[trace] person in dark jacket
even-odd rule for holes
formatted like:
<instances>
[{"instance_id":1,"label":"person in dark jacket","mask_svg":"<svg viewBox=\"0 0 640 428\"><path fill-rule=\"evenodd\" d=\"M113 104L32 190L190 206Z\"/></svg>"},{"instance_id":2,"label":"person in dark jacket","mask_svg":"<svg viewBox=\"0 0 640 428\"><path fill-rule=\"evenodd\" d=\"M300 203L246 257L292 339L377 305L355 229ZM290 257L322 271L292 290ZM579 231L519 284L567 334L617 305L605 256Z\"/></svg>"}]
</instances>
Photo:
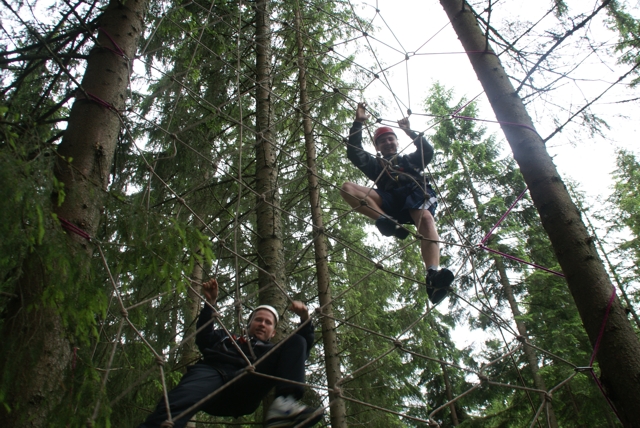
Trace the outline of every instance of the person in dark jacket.
<instances>
[{"instance_id":1,"label":"person in dark jacket","mask_svg":"<svg viewBox=\"0 0 640 428\"><path fill-rule=\"evenodd\" d=\"M260 305L252 312L248 324L248 335L243 337L229 336L224 329L213 329L214 306L218 295L218 282L214 279L204 283L202 287L206 300L197 323L196 343L203 356L199 362L189 367L177 386L167 394L171 418L169 422L164 398L160 401L155 410L139 428L162 427L182 428L200 410L212 415L236 417L253 413L270 390L275 387L275 399L268 411L265 427L312 427L323 417L323 410L312 408L299 402L304 392L305 372L305 362L314 343L314 330L311 322L303 323L309 319L308 309L301 301L294 301L289 308L300 317L302 327L297 332L276 345L270 342L275 334L279 317L276 309L268 305ZM259 376L263 374L271 377Z\"/></svg>"},{"instance_id":2,"label":"person in dark jacket","mask_svg":"<svg viewBox=\"0 0 640 428\"><path fill-rule=\"evenodd\" d=\"M401 224L415 224L421 237L421 252L427 271L426 285L429 299L435 305L444 299L454 278L453 272L445 268L439 270L439 236L436 229L434 217L437 204L436 194L422 171L433 158L434 150L424 136L411 130L408 118L404 118L398 121L398 125L413 141L418 150L407 155L398 153L398 139L392 127L378 127L374 134L374 144L379 156L374 156L362 148L362 124L368 120L365 103L358 103L355 120L350 131L347 147L347 158L377 186L373 189L350 182L345 182L341 188L341 195L352 208L374 220L376 226L384 236L393 236L404 240L410 233Z\"/></svg>"}]
</instances>

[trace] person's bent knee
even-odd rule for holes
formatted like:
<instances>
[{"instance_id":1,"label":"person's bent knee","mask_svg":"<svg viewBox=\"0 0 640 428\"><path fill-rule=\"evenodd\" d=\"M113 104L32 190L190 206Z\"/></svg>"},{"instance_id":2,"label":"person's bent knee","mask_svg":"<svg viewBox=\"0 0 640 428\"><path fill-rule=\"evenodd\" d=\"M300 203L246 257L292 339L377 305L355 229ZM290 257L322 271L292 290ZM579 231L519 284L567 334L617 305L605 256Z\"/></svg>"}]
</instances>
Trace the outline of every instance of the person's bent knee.
<instances>
[{"instance_id":1,"label":"person's bent knee","mask_svg":"<svg viewBox=\"0 0 640 428\"><path fill-rule=\"evenodd\" d=\"M422 214L421 214L423 221L427 221L430 224L435 224L435 220L433 215L432 214L429 210L422 210Z\"/></svg>"},{"instance_id":2,"label":"person's bent knee","mask_svg":"<svg viewBox=\"0 0 640 428\"><path fill-rule=\"evenodd\" d=\"M412 215L414 222L418 228L418 229L422 231L426 231L435 230L435 220L431 212L427 210L421 210L418 215Z\"/></svg>"},{"instance_id":3,"label":"person's bent knee","mask_svg":"<svg viewBox=\"0 0 640 428\"><path fill-rule=\"evenodd\" d=\"M351 195L355 189L354 183L348 182L346 182L342 184L341 189L340 189L343 194L345 193Z\"/></svg>"}]
</instances>

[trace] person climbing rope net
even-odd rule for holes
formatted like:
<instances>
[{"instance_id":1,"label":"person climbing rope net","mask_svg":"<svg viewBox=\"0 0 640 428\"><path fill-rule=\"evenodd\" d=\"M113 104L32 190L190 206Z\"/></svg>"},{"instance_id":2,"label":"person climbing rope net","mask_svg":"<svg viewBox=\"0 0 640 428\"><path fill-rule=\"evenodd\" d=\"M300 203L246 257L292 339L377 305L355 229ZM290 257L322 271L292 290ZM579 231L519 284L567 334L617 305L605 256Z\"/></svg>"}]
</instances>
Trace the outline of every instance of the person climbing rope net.
<instances>
[{"instance_id":1,"label":"person climbing rope net","mask_svg":"<svg viewBox=\"0 0 640 428\"><path fill-rule=\"evenodd\" d=\"M437 202L436 193L422 172L434 156L434 149L424 136L411 130L408 117L398 120L398 127L406 133L413 141L417 150L409 155L399 154L397 137L392 127L384 126L377 128L374 134L374 145L380 156L374 156L362 148L362 126L369 118L365 103L359 103L356 109L354 122L350 130L347 146L347 158L370 179L376 183L376 188L372 189L350 182L345 182L341 188L341 195L352 208L374 220L376 226L382 235L405 239L411 232L401 225L414 223L421 238L421 254L427 270L426 287L430 301L435 305L444 299L454 278L453 272L445 268L439 269L440 252L439 245L439 238L434 219Z\"/></svg>"},{"instance_id":2,"label":"person climbing rope net","mask_svg":"<svg viewBox=\"0 0 640 428\"><path fill-rule=\"evenodd\" d=\"M164 400L160 400L154 412L150 414L139 428L163 427L168 426L175 428L184 427L195 414L201 410L211 415L236 417L254 412L271 389L275 387L275 399L268 410L265 424L265 428L310 427L316 424L324 415L323 409L306 406L299 401L304 392L305 372L305 362L314 343L314 329L311 322L304 323L310 318L307 307L303 302L293 301L289 309L300 317L301 328L277 345L270 342L274 336L279 318L277 310L269 305L259 305L250 315L246 336L229 335L225 329L213 328L214 308L218 294L218 282L213 279L201 284L206 301L198 319L196 343L202 354L202 359L190 367L177 385L168 395L170 415L176 419L171 422Z\"/></svg>"}]
</instances>

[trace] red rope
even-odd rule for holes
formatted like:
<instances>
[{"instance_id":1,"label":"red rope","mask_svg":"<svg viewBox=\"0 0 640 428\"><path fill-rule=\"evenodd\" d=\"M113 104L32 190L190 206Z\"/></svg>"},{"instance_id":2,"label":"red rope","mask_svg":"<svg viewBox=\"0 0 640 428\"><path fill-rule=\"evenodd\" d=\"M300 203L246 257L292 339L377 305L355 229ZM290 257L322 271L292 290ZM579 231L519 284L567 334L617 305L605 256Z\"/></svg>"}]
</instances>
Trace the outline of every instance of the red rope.
<instances>
[{"instance_id":1,"label":"red rope","mask_svg":"<svg viewBox=\"0 0 640 428\"><path fill-rule=\"evenodd\" d=\"M528 189L528 187L525 187L525 188L518 197L493 227L480 243L479 245L482 247L491 236L493 232L501 223L512 210L515 206L523 197Z\"/></svg>"},{"instance_id":2,"label":"red rope","mask_svg":"<svg viewBox=\"0 0 640 428\"><path fill-rule=\"evenodd\" d=\"M58 218L63 228L68 231L76 234L88 240L91 240L91 236L86 232L74 224L63 218L59 217Z\"/></svg>"},{"instance_id":3,"label":"red rope","mask_svg":"<svg viewBox=\"0 0 640 428\"><path fill-rule=\"evenodd\" d=\"M604 330L609 316L612 305L616 295L616 290L614 285L613 290L607 306L605 314L594 348L590 361L589 366L592 367L601 342L601 340L604 334Z\"/></svg>"},{"instance_id":4,"label":"red rope","mask_svg":"<svg viewBox=\"0 0 640 428\"><path fill-rule=\"evenodd\" d=\"M599 389L612 410L620 422L623 422L613 403L610 399L602 384L596 375L593 366L597 354L604 334L604 330L607 323L616 294L616 290L615 286L612 286L613 290L608 302L606 310L592 354L590 360L589 365L587 368Z\"/></svg>"},{"instance_id":5,"label":"red rope","mask_svg":"<svg viewBox=\"0 0 640 428\"><path fill-rule=\"evenodd\" d=\"M481 244L478 247L486 251L497 254L509 259L531 266L537 269L545 271L561 277L565 277L564 274L557 272L534 263L528 262L524 260L514 256L509 255L505 253L495 250L489 248Z\"/></svg>"},{"instance_id":6,"label":"red rope","mask_svg":"<svg viewBox=\"0 0 640 428\"><path fill-rule=\"evenodd\" d=\"M119 46L106 30L102 27L98 27L98 30L102 32L111 42L113 45L115 49L112 49L108 47L104 46L101 46L104 48L112 52L117 55L127 59L127 57L125 53Z\"/></svg>"},{"instance_id":7,"label":"red rope","mask_svg":"<svg viewBox=\"0 0 640 428\"><path fill-rule=\"evenodd\" d=\"M478 245L478 247L484 250L504 257L513 260L553 274L564 278L563 274L544 267L507 254L496 250L491 249L485 246L485 244L495 231L513 209L518 202L523 198L529 187L525 187L525 188L517 198L511 205L498 221L487 234Z\"/></svg>"},{"instance_id":8,"label":"red rope","mask_svg":"<svg viewBox=\"0 0 640 428\"><path fill-rule=\"evenodd\" d=\"M106 108L119 114L120 112L116 107L111 104L92 94L88 92L85 92L91 101L93 101L102 106Z\"/></svg>"}]
</instances>

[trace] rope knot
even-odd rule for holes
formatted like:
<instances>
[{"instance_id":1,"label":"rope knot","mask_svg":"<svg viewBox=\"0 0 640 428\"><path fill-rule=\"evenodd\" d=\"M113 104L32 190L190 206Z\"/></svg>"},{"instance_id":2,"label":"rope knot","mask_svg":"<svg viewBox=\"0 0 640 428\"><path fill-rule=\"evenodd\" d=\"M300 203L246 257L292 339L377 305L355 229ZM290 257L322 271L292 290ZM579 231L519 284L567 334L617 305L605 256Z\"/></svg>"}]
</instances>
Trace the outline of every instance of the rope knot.
<instances>
[{"instance_id":1,"label":"rope knot","mask_svg":"<svg viewBox=\"0 0 640 428\"><path fill-rule=\"evenodd\" d=\"M163 367L165 365L165 361L164 360L161 356L157 356L156 359L156 364L159 366Z\"/></svg>"},{"instance_id":2,"label":"rope knot","mask_svg":"<svg viewBox=\"0 0 640 428\"><path fill-rule=\"evenodd\" d=\"M159 426L162 428L173 428L175 426L173 422L171 421L165 421Z\"/></svg>"},{"instance_id":3,"label":"rope knot","mask_svg":"<svg viewBox=\"0 0 640 428\"><path fill-rule=\"evenodd\" d=\"M128 311L124 308L122 308L121 313L122 317L124 318L128 318Z\"/></svg>"},{"instance_id":4,"label":"rope knot","mask_svg":"<svg viewBox=\"0 0 640 428\"><path fill-rule=\"evenodd\" d=\"M381 270L383 269L383 265L379 262L378 262L375 264L375 268Z\"/></svg>"},{"instance_id":5,"label":"rope knot","mask_svg":"<svg viewBox=\"0 0 640 428\"><path fill-rule=\"evenodd\" d=\"M397 348L402 348L403 345L401 341L397 339L396 338L393 342L394 346Z\"/></svg>"}]
</instances>

